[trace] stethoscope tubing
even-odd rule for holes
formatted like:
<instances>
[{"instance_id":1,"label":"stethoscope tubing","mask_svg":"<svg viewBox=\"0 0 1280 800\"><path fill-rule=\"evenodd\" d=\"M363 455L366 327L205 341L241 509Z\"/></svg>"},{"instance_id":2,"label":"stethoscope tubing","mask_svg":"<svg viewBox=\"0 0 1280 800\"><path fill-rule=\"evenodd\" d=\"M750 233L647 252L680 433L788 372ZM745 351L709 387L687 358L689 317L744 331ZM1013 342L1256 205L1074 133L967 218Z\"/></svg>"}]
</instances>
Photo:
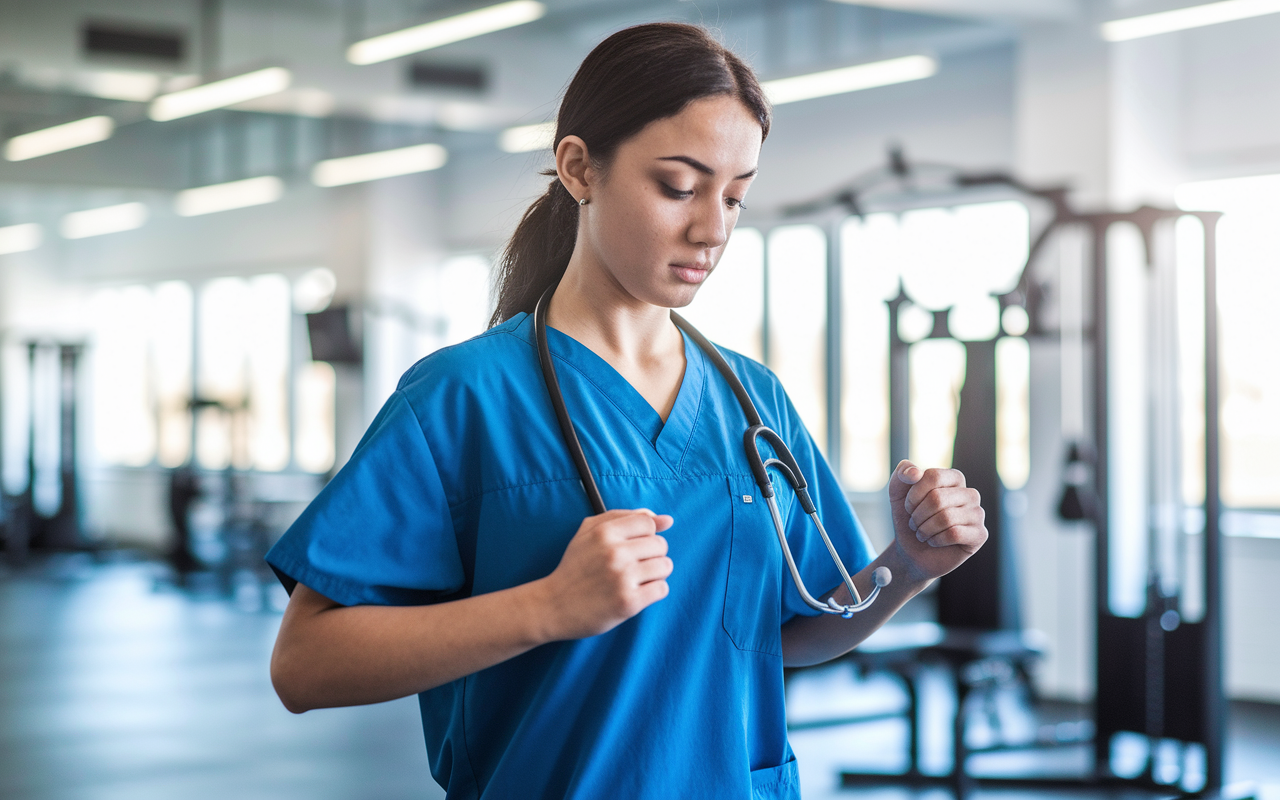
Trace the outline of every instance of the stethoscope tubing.
<instances>
[{"instance_id":1,"label":"stethoscope tubing","mask_svg":"<svg viewBox=\"0 0 1280 800\"><path fill-rule=\"evenodd\" d=\"M865 599L861 598L834 545L821 522L807 489L807 484L792 453L778 434L764 425L744 385L716 347L693 326L673 311L671 320L691 338L714 364L735 395L748 421L748 428L744 435L744 452L756 483L766 501L788 569L803 601L815 610L848 618L870 606L891 578L888 568L880 567L873 573L874 587ZM772 481L768 473L769 468L776 469L787 478L803 510L813 521L854 603L843 605L831 598L825 603L817 599L807 590L787 540ZM607 509L564 401L549 346L546 327L546 313L557 285L552 285L539 298L534 311L535 342L543 378L567 448L578 472L584 490L595 514L604 513ZM757 441L764 437L776 455L767 459L761 457Z\"/></svg>"}]
</instances>

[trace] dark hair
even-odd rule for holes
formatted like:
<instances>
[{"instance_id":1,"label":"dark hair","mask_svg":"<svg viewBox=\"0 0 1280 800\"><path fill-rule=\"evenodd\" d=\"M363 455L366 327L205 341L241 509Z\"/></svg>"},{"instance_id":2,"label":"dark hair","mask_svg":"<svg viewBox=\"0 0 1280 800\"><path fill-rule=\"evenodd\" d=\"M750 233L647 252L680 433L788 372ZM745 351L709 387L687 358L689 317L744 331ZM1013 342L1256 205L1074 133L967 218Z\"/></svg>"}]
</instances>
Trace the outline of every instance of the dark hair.
<instances>
[{"instance_id":1,"label":"dark hair","mask_svg":"<svg viewBox=\"0 0 1280 800\"><path fill-rule=\"evenodd\" d=\"M626 28L603 40L584 60L567 89L559 109L553 150L566 135L577 135L587 143L593 164L606 166L620 145L651 122L677 115L693 100L727 94L737 97L760 124L766 137L770 126L770 107L751 68L701 27L676 23L655 23ZM540 295L563 276L576 242L579 206L557 178L526 211L500 258L497 276L497 302L490 324L495 326L522 311L531 313Z\"/></svg>"}]
</instances>

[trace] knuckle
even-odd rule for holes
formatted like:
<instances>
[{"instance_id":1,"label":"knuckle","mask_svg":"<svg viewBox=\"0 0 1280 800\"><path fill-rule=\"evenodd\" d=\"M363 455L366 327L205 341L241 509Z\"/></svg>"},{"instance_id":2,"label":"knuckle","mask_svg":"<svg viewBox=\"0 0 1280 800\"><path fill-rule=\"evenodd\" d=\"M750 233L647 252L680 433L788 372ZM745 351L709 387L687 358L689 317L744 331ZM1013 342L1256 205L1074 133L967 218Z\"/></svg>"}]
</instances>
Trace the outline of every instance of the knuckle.
<instances>
[{"instance_id":1,"label":"knuckle","mask_svg":"<svg viewBox=\"0 0 1280 800\"><path fill-rule=\"evenodd\" d=\"M631 563L631 559L620 549L613 549L610 553L606 565L608 570L616 574L624 574Z\"/></svg>"}]
</instances>

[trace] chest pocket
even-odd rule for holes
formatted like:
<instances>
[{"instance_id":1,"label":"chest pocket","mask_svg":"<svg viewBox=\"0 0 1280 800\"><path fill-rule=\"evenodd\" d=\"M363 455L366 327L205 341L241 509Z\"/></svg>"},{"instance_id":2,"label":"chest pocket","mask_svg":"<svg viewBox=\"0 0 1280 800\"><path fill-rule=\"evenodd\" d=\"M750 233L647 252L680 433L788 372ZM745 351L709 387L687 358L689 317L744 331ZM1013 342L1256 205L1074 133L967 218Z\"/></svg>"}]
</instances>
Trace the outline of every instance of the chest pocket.
<instances>
[{"instance_id":1,"label":"chest pocket","mask_svg":"<svg viewBox=\"0 0 1280 800\"><path fill-rule=\"evenodd\" d=\"M784 563L769 510L754 481L746 477L728 477L729 500L732 508L732 530L723 621L724 630L739 649L781 656L781 594Z\"/></svg>"}]
</instances>

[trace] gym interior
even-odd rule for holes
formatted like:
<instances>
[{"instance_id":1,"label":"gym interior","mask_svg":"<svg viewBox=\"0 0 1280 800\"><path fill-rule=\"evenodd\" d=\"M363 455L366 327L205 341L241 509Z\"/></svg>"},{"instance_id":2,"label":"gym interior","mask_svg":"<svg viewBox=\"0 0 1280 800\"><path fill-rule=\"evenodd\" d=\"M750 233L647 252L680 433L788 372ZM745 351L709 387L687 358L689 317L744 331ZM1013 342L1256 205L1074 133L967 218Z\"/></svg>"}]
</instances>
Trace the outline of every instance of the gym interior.
<instances>
[{"instance_id":1,"label":"gym interior","mask_svg":"<svg viewBox=\"0 0 1280 800\"><path fill-rule=\"evenodd\" d=\"M1280 337L1268 319L1280 290L1280 4L1255 0L478 0L5 0L0 18L0 796L16 799L437 798L415 699L290 715L273 693L267 664L288 596L262 557L345 462L406 368L489 327L496 260L526 206L545 189L557 103L583 56L613 31L656 20L701 24L756 69L775 110L756 181L717 271L683 314L715 342L765 364L779 377L877 548L892 540L885 486L898 460L960 469L981 492L990 538L978 556L919 596L861 647L828 665L786 671L788 724L806 798L1280 797Z\"/></svg>"}]
</instances>

